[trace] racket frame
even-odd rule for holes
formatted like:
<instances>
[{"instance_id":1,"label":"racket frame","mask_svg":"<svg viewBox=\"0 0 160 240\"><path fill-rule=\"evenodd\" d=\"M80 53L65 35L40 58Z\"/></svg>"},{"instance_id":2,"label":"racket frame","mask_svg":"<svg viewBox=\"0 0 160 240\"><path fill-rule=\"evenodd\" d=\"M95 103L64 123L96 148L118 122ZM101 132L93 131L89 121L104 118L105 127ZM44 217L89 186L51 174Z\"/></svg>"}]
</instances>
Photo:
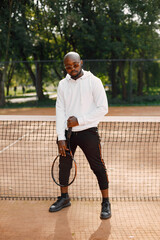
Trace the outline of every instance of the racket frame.
<instances>
[{"instance_id":1,"label":"racket frame","mask_svg":"<svg viewBox=\"0 0 160 240\"><path fill-rule=\"evenodd\" d=\"M70 139L72 131L72 128L70 128L68 129L67 138L67 142L68 144L70 157L72 158L72 165L73 163L75 168L74 175L74 176L71 182L70 181L67 185L63 185L56 181L56 180L53 173L54 166L56 161L58 161L61 155L59 154L57 155L52 164L51 171L51 175L53 180L58 186L62 187L66 187L71 185L74 181L76 177L77 173L77 165L72 153L71 149L70 148Z\"/></svg>"}]
</instances>

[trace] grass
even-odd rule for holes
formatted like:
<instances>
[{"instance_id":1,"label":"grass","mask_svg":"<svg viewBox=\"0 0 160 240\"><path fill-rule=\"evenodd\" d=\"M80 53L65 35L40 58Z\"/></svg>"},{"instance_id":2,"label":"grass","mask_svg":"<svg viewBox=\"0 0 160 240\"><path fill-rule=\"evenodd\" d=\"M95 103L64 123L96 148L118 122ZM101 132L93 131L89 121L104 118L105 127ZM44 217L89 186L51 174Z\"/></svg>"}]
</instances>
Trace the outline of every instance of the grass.
<instances>
[{"instance_id":1,"label":"grass","mask_svg":"<svg viewBox=\"0 0 160 240\"><path fill-rule=\"evenodd\" d=\"M109 106L160 106L160 95L141 96L136 96L132 97L132 101L125 101L120 98L116 98L112 99L108 94L108 98ZM6 99L6 103L4 107L0 107L3 108L39 108L55 107L56 101L55 99L50 99L46 96L43 101L37 101L37 100L22 102L14 103L10 101L10 99L15 98L22 98L27 99L27 96L14 96L14 97ZM28 97L30 97L29 94Z\"/></svg>"},{"instance_id":2,"label":"grass","mask_svg":"<svg viewBox=\"0 0 160 240\"><path fill-rule=\"evenodd\" d=\"M37 100L23 102L15 103L10 102L8 101L3 108L9 109L10 108L35 108L33 107L38 108L38 107L40 108L55 107L56 100L54 99L50 99L46 98L42 101L35 101Z\"/></svg>"},{"instance_id":3,"label":"grass","mask_svg":"<svg viewBox=\"0 0 160 240\"><path fill-rule=\"evenodd\" d=\"M150 95L136 96L134 94L130 100L122 100L120 95L116 98L111 98L111 95L109 94L107 94L108 98L109 105L112 106L153 106L160 105L160 97L159 93L157 96L157 94L153 95Z\"/></svg>"}]
</instances>

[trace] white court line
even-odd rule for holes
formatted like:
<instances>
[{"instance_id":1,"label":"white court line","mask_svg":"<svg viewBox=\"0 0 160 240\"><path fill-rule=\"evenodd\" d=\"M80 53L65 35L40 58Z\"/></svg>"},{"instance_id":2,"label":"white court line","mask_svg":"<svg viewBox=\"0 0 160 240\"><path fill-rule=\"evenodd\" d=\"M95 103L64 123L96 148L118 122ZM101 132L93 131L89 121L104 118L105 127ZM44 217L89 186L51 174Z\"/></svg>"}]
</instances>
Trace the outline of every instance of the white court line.
<instances>
[{"instance_id":1,"label":"white court line","mask_svg":"<svg viewBox=\"0 0 160 240\"><path fill-rule=\"evenodd\" d=\"M45 121L44 123L38 126L37 128L26 134L21 137L20 137L15 141L7 146L1 150L0 149L0 153L2 153L6 150L10 148L10 147L14 145L18 142L22 140L24 138L28 136L40 127L46 124Z\"/></svg>"}]
</instances>

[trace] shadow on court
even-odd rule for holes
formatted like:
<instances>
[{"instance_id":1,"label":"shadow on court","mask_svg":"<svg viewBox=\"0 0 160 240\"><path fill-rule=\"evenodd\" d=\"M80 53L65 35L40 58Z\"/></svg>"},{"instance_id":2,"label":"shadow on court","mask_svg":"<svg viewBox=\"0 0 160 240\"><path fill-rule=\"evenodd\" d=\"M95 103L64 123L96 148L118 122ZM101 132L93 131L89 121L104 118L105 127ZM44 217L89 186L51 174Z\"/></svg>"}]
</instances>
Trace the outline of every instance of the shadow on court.
<instances>
[{"instance_id":1,"label":"shadow on court","mask_svg":"<svg viewBox=\"0 0 160 240\"><path fill-rule=\"evenodd\" d=\"M100 201L73 201L71 206L55 213L49 213L48 209L52 202L50 201L26 201L0 200L0 240L43 240L121 240L130 239L143 240L145 239L150 240L159 239L160 233L160 201L146 202L112 202L112 218L109 220L102 220L99 218L100 210Z\"/></svg>"}]
</instances>

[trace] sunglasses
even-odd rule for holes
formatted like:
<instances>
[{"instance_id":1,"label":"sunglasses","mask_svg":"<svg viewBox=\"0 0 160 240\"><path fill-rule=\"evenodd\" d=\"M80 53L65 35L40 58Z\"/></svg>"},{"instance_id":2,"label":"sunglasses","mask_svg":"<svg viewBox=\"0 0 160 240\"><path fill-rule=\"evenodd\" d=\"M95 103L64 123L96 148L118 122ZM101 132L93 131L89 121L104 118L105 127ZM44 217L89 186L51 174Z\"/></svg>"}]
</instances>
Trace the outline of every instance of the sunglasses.
<instances>
[{"instance_id":1,"label":"sunglasses","mask_svg":"<svg viewBox=\"0 0 160 240\"><path fill-rule=\"evenodd\" d=\"M74 69L79 67L80 65L80 63L76 62L78 63L75 63L71 66L65 66L65 69L70 71L71 70L74 68Z\"/></svg>"}]
</instances>

